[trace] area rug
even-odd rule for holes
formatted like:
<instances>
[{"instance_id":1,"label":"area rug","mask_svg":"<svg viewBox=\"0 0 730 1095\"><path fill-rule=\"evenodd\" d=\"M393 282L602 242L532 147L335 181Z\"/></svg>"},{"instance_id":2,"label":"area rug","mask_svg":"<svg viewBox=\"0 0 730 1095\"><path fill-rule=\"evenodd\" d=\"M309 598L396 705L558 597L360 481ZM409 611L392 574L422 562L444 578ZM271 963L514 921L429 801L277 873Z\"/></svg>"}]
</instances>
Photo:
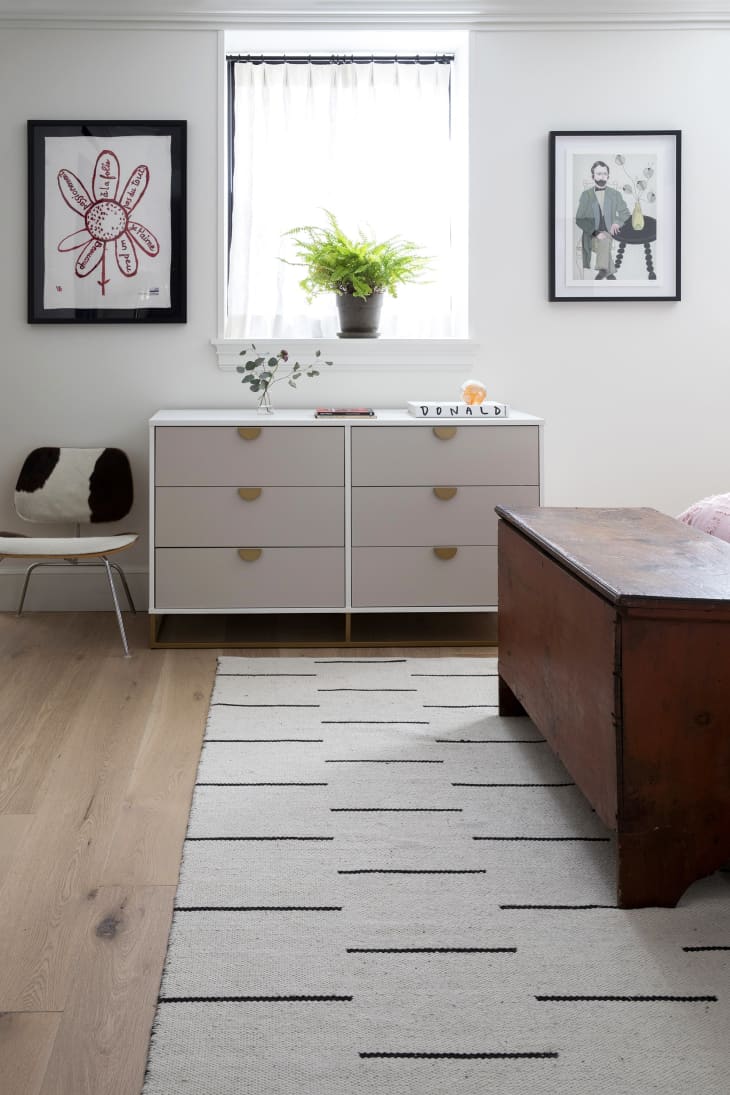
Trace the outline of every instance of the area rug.
<instances>
[{"instance_id":1,"label":"area rug","mask_svg":"<svg viewBox=\"0 0 730 1095\"><path fill-rule=\"evenodd\" d=\"M378 1095L649 1095L726 1095L730 1089L730 874L720 872L691 886L676 909L619 910L615 906L615 864L612 838L528 719L498 717L495 658L220 658L199 769L143 1095Z\"/></svg>"}]
</instances>

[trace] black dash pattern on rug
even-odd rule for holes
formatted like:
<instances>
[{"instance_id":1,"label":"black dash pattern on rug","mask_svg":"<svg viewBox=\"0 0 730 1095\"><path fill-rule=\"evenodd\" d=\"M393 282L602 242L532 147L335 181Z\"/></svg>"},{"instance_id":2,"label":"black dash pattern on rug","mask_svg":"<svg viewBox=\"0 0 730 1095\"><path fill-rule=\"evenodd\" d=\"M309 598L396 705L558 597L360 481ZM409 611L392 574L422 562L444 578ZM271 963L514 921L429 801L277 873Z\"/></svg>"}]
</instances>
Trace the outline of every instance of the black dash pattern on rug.
<instances>
[{"instance_id":1,"label":"black dash pattern on rug","mask_svg":"<svg viewBox=\"0 0 730 1095\"><path fill-rule=\"evenodd\" d=\"M616 906L615 840L528 718L498 716L498 662L491 651L460 657L221 657L219 662L198 769L142 1095L505 1095L614 1095L628 1093L727 1095L727 1032L730 1027L728 908L729 874L720 872L693 885L676 909L621 910Z\"/></svg>"}]
</instances>

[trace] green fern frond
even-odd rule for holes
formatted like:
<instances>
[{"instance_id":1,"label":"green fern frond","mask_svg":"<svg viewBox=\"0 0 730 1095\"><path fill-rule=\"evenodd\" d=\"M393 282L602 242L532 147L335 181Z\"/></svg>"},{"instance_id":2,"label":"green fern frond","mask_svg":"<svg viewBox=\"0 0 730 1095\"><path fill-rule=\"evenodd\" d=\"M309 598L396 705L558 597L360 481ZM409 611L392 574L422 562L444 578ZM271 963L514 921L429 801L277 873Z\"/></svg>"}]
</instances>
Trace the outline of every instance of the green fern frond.
<instances>
[{"instance_id":1,"label":"green fern frond","mask_svg":"<svg viewBox=\"0 0 730 1095\"><path fill-rule=\"evenodd\" d=\"M395 297L399 285L420 280L432 261L414 242L395 236L378 243L359 228L357 240L350 238L343 230L331 210L323 209L328 223L326 227L308 225L288 230L282 235L292 238L295 249L295 260L281 259L285 264L306 267L307 274L299 283L310 301L319 294L334 292L339 295L349 293L363 300L375 292L386 292Z\"/></svg>"}]
</instances>

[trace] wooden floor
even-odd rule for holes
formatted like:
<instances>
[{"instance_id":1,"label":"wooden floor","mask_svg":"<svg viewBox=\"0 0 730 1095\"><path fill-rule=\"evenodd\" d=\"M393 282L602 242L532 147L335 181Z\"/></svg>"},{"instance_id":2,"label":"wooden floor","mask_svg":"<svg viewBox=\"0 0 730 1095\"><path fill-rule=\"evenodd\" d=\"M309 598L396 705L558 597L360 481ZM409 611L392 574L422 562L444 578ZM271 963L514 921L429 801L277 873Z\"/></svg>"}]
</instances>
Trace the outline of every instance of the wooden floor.
<instances>
[{"instance_id":1,"label":"wooden floor","mask_svg":"<svg viewBox=\"0 0 730 1095\"><path fill-rule=\"evenodd\" d=\"M4 1095L140 1095L170 923L181 854L217 656L217 650L149 650L147 616L127 620L133 658L125 660L111 613L50 614L0 615L0 1092ZM479 648L348 650L352 656L481 656ZM313 655L317 650L241 650L244 655Z\"/></svg>"}]
</instances>

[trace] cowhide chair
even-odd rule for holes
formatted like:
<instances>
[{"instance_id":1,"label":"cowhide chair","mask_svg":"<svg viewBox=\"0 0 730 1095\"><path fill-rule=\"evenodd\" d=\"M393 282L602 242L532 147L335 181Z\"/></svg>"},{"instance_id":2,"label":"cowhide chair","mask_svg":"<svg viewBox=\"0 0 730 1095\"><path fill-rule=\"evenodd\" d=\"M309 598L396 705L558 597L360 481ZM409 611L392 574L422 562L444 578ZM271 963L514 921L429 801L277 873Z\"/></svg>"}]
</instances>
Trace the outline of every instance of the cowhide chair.
<instances>
[{"instance_id":1,"label":"cowhide chair","mask_svg":"<svg viewBox=\"0 0 730 1095\"><path fill-rule=\"evenodd\" d=\"M109 561L109 556L133 545L138 538L138 534L80 536L80 524L115 522L129 514L133 500L133 483L128 456L118 448L92 448L44 447L35 449L26 457L20 472L14 496L17 515L28 522L75 524L74 535L36 537L13 533L0 533L0 558L38 559L26 571L17 614L22 613L31 573L40 566L98 566L106 570L123 645L125 657L129 657L129 648L111 569L117 572L122 582L131 612L136 612L124 573L117 563Z\"/></svg>"}]
</instances>

